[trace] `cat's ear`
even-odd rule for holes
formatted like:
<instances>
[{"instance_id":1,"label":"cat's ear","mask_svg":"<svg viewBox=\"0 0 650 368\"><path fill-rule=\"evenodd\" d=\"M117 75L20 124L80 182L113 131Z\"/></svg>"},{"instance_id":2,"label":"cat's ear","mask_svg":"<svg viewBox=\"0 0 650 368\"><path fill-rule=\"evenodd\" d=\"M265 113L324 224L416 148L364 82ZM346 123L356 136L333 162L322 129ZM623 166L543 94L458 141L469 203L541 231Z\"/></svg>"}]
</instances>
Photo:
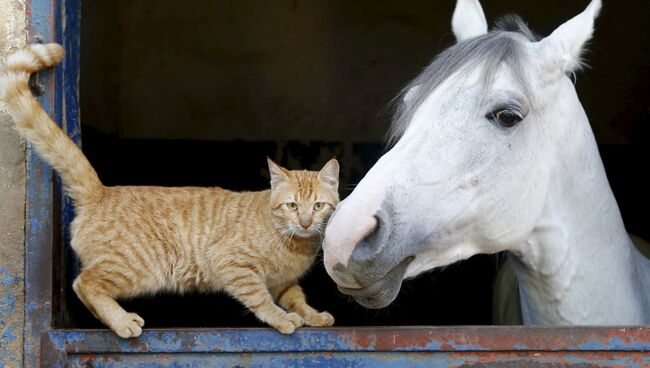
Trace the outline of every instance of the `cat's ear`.
<instances>
[{"instance_id":1,"label":"cat's ear","mask_svg":"<svg viewBox=\"0 0 650 368\"><path fill-rule=\"evenodd\" d=\"M339 162L335 159L331 159L323 167L318 174L318 179L323 182L334 187L334 188L338 190L339 176Z\"/></svg>"},{"instance_id":2,"label":"cat's ear","mask_svg":"<svg viewBox=\"0 0 650 368\"><path fill-rule=\"evenodd\" d=\"M274 187L280 184L289 180L289 171L274 162L267 156L267 161L270 173L271 181L271 186Z\"/></svg>"}]
</instances>

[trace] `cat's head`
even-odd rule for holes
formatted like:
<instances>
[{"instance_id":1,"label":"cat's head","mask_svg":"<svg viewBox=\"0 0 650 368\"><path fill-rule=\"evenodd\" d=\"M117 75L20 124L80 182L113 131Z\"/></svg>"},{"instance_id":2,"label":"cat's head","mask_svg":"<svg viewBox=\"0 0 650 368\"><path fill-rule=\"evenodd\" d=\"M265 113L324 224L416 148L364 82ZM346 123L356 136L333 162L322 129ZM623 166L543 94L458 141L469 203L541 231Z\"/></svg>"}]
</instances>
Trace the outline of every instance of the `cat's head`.
<instances>
[{"instance_id":1,"label":"cat's head","mask_svg":"<svg viewBox=\"0 0 650 368\"><path fill-rule=\"evenodd\" d=\"M268 158L268 163L271 179L271 211L276 227L283 234L305 238L323 235L328 219L339 202L338 187L339 165L337 159L330 159L320 171L291 171L279 166Z\"/></svg>"}]
</instances>

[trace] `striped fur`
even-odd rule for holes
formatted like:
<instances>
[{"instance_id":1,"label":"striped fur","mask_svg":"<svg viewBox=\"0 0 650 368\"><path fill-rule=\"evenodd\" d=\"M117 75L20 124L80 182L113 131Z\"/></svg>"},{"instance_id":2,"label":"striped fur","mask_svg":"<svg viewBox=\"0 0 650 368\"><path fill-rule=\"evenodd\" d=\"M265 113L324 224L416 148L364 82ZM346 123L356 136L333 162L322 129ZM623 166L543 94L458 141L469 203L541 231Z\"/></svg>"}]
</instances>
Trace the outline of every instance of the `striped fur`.
<instances>
[{"instance_id":1,"label":"striped fur","mask_svg":"<svg viewBox=\"0 0 650 368\"><path fill-rule=\"evenodd\" d=\"M134 337L141 335L144 320L136 314L125 311L115 300L164 290L181 293L189 291L225 291L247 306L258 318L284 333L290 333L304 324L315 326L333 325L334 318L327 312L320 313L307 304L298 280L314 262L328 218L338 203L338 163L331 159L320 172L287 170L269 161L273 187L267 191L238 193L218 188L106 187L101 184L94 170L78 148L47 115L32 96L27 85L30 73L57 63L63 58L63 49L56 44L31 46L11 56L0 77L0 93L15 121L16 128L59 173L66 189L76 204L77 214L71 226L72 247L81 260L82 271L72 285L79 298L96 317L123 338Z\"/></svg>"},{"instance_id":2,"label":"striped fur","mask_svg":"<svg viewBox=\"0 0 650 368\"><path fill-rule=\"evenodd\" d=\"M68 195L79 205L97 201L101 198L103 187L95 171L81 151L49 117L42 108L29 89L28 85L30 74L47 67L57 64L63 59L64 51L62 47L56 44L32 45L9 56L0 77L0 98L5 101L8 111L14 119L16 129L59 174L66 190Z\"/></svg>"}]
</instances>

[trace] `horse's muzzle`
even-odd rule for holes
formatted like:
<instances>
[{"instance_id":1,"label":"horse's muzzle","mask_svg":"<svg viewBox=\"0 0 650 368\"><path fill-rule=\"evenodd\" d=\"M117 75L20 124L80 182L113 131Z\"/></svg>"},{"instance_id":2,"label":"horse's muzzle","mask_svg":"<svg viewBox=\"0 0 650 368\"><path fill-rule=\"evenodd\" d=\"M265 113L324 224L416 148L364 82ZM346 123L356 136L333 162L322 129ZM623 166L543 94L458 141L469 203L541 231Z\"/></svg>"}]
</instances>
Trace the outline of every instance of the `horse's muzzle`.
<instances>
[{"instance_id":1,"label":"horse's muzzle","mask_svg":"<svg viewBox=\"0 0 650 368\"><path fill-rule=\"evenodd\" d=\"M326 270L330 276L337 284L341 292L351 296L359 303L368 308L383 308L392 302L396 297L401 287L401 283L408 266L415 258L409 253L403 242L393 230L394 214L389 203L384 203L373 215L365 217L358 216L352 207L338 207L339 214L335 212L326 232L323 249L325 253L324 258ZM355 221L351 223L350 219L355 217Z\"/></svg>"},{"instance_id":2,"label":"horse's muzzle","mask_svg":"<svg viewBox=\"0 0 650 368\"><path fill-rule=\"evenodd\" d=\"M402 261L382 278L370 285L362 288L347 288L338 286L338 289L343 293L352 297L360 304L367 308L376 309L383 308L389 305L397 296L401 288L402 281L408 267L415 257L408 257Z\"/></svg>"}]
</instances>

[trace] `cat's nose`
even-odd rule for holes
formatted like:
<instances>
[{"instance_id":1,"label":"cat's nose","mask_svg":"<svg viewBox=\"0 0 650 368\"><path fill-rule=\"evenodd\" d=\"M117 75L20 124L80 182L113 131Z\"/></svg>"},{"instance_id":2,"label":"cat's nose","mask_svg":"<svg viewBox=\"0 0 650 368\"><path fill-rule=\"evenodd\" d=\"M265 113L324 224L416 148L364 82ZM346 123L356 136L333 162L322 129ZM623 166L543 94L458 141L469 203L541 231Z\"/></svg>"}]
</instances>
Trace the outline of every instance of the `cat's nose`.
<instances>
[{"instance_id":1,"label":"cat's nose","mask_svg":"<svg viewBox=\"0 0 650 368\"><path fill-rule=\"evenodd\" d=\"M300 224L304 229L307 229L312 225L313 221L311 218L307 219L303 219L305 218L299 220Z\"/></svg>"}]
</instances>

